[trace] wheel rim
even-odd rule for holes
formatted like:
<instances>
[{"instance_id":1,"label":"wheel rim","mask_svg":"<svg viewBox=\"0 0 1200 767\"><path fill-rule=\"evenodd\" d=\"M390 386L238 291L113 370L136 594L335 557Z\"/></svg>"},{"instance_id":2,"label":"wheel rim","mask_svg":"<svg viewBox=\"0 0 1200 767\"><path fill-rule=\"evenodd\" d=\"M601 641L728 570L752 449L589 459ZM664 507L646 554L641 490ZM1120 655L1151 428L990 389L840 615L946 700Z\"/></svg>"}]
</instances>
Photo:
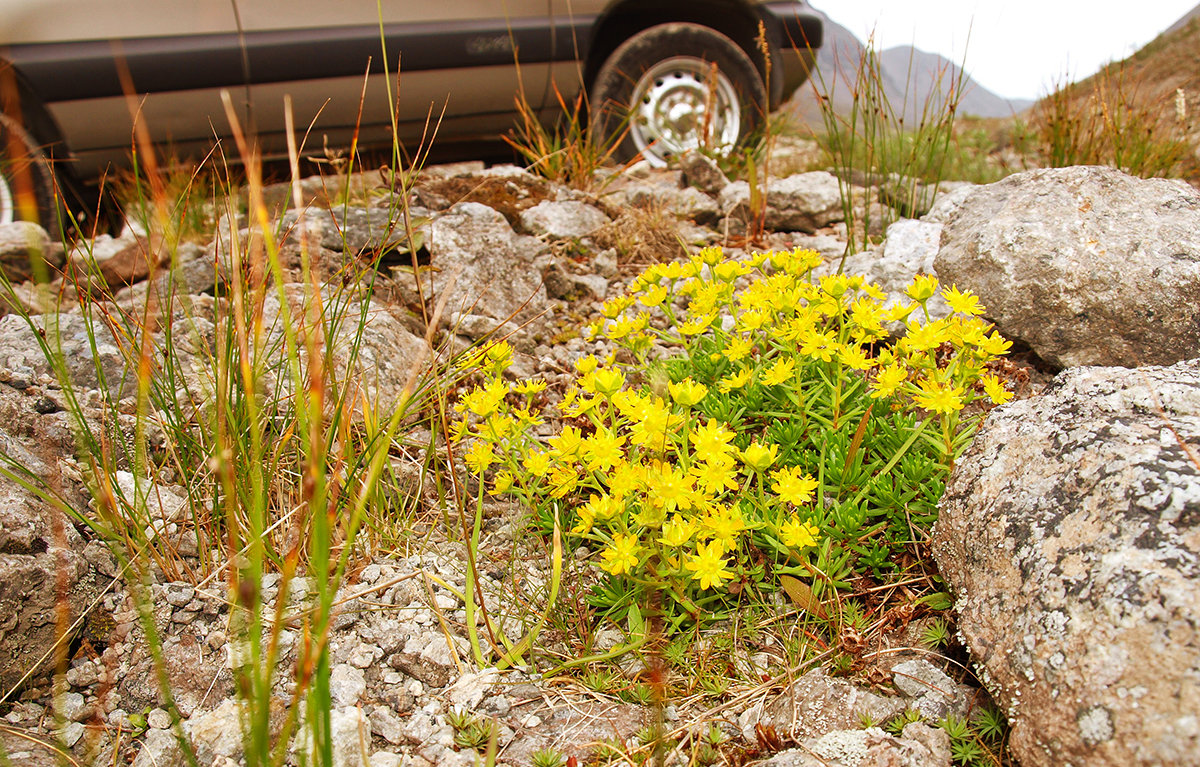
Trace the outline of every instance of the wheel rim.
<instances>
[{"instance_id":1,"label":"wheel rim","mask_svg":"<svg viewBox=\"0 0 1200 767\"><path fill-rule=\"evenodd\" d=\"M12 223L15 219L15 210L12 192L6 176L3 172L0 172L0 224Z\"/></svg>"},{"instance_id":2,"label":"wheel rim","mask_svg":"<svg viewBox=\"0 0 1200 767\"><path fill-rule=\"evenodd\" d=\"M659 167L666 166L668 158L702 147L718 152L728 152L737 142L740 133L741 113L736 93L730 80L710 63L694 57L674 57L660 62L646 71L635 85L631 99L630 134L638 150L650 164Z\"/></svg>"}]
</instances>

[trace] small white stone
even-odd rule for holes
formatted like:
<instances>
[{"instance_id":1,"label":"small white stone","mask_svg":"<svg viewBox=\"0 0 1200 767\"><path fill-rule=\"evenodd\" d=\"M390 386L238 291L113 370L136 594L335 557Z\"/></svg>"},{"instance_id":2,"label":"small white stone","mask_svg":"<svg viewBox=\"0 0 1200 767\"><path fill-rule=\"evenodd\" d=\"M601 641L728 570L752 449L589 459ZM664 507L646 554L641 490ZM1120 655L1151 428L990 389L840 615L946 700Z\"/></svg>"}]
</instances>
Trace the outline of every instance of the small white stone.
<instances>
[{"instance_id":1,"label":"small white stone","mask_svg":"<svg viewBox=\"0 0 1200 767\"><path fill-rule=\"evenodd\" d=\"M150 727L154 729L168 729L171 725L171 716L166 710L159 708L155 708L150 711L147 716L147 722Z\"/></svg>"}]
</instances>

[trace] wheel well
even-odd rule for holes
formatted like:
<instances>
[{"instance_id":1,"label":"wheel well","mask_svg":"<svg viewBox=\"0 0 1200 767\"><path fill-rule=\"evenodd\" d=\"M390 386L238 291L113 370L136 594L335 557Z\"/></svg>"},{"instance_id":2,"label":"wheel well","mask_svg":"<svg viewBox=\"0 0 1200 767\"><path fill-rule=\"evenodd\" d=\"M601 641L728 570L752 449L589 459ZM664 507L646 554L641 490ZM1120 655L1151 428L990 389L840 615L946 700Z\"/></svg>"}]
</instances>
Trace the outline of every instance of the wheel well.
<instances>
[{"instance_id":1,"label":"wheel well","mask_svg":"<svg viewBox=\"0 0 1200 767\"><path fill-rule=\"evenodd\" d=\"M589 88L606 59L625 41L643 30L659 24L674 22L687 22L707 26L729 37L751 58L762 77L766 78L766 59L756 43L759 18L749 3L735 0L618 0L603 13L593 31L584 72L584 82ZM782 87L780 78L773 74L768 91L772 106L778 101L776 90Z\"/></svg>"}]
</instances>

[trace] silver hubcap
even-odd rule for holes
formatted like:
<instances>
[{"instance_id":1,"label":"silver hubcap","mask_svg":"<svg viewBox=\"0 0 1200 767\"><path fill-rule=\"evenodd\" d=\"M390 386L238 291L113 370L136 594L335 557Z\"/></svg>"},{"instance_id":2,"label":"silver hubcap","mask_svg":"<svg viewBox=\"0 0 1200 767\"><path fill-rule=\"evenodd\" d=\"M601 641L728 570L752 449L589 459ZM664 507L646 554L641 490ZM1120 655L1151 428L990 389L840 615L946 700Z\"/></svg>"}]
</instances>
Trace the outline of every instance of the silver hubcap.
<instances>
[{"instance_id":1,"label":"silver hubcap","mask_svg":"<svg viewBox=\"0 0 1200 767\"><path fill-rule=\"evenodd\" d=\"M0 224L13 223L15 216L13 195L9 184L5 175L0 171Z\"/></svg>"},{"instance_id":2,"label":"silver hubcap","mask_svg":"<svg viewBox=\"0 0 1200 767\"><path fill-rule=\"evenodd\" d=\"M669 158L701 147L720 153L728 153L738 141L740 129L740 108L732 83L710 63L694 57L674 57L660 62L645 72L635 85L632 98L630 134L638 149L650 164L659 167L665 166Z\"/></svg>"}]
</instances>

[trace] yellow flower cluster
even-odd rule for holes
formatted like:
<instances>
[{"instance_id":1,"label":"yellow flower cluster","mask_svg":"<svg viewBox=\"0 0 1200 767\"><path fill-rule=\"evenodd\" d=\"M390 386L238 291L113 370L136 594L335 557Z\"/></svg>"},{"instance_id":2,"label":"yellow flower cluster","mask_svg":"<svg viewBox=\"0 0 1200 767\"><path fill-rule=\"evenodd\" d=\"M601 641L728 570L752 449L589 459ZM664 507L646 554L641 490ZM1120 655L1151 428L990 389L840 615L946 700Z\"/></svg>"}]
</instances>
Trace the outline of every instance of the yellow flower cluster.
<instances>
[{"instance_id":1,"label":"yellow flower cluster","mask_svg":"<svg viewBox=\"0 0 1200 767\"><path fill-rule=\"evenodd\" d=\"M730 424L711 416L713 398L740 396L751 389L769 393L803 412L807 388L816 379L836 390L869 387L869 397L897 408L918 408L941 422L949 451L960 410L980 395L997 404L1011 396L986 366L1009 346L980 316L984 310L971 292L941 288L934 277L917 276L898 304L888 308L886 293L860 276L814 274L822 258L811 250L752 255L743 261L728 260L718 248L706 248L683 262L653 265L634 280L627 294L608 300L590 331L630 350L642 365L626 367L590 356L578 360L576 382L557 407L572 423L541 445L529 435L542 420L532 409L536 383L506 384L497 366L512 350L488 348L475 355L491 376L460 398L453 436L470 442L462 461L479 477L492 473L492 492L514 494L533 507L545 508L563 498L572 508L570 534L597 546L604 571L644 583L673 584L666 591L693 613L698 611L688 594L720 589L742 570L751 539L768 541L788 561L800 561L821 543L820 517L811 509L820 496L819 482L794 464L763 432L737 434ZM689 376L658 386L634 386L653 346L680 347L689 360L702 352L719 374L702 381ZM926 304L939 290L955 313L930 322ZM901 340L887 345L890 328L904 329Z\"/></svg>"}]
</instances>

